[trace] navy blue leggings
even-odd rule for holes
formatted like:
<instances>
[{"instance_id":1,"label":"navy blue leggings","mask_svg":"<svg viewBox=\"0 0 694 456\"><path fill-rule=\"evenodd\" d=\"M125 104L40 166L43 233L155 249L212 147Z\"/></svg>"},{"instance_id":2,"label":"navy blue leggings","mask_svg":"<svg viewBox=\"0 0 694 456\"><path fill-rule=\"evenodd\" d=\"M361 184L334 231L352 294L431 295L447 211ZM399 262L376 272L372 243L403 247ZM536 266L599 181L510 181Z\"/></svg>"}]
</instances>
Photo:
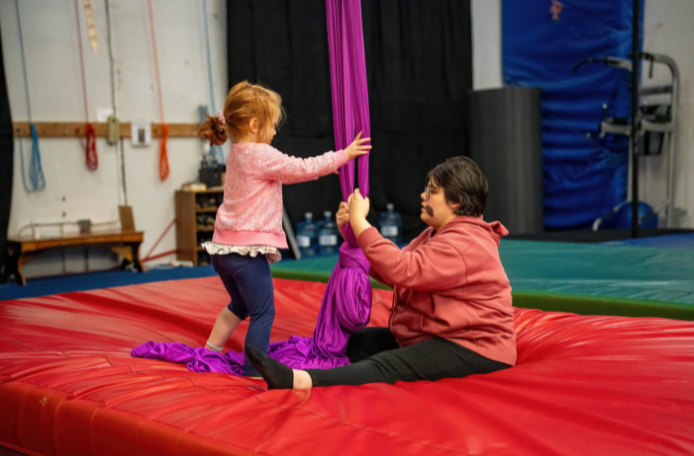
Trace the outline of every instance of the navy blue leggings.
<instances>
[{"instance_id":1,"label":"navy blue leggings","mask_svg":"<svg viewBox=\"0 0 694 456\"><path fill-rule=\"evenodd\" d=\"M270 334L275 314L273 284L269 265L265 256L259 255L255 258L232 253L221 255L211 255L212 264L222 281L231 298L231 303L227 306L230 311L243 321L250 316L250 322L245 342L245 346L251 345L267 354L270 338ZM244 371L244 376L260 376L245 356Z\"/></svg>"}]
</instances>

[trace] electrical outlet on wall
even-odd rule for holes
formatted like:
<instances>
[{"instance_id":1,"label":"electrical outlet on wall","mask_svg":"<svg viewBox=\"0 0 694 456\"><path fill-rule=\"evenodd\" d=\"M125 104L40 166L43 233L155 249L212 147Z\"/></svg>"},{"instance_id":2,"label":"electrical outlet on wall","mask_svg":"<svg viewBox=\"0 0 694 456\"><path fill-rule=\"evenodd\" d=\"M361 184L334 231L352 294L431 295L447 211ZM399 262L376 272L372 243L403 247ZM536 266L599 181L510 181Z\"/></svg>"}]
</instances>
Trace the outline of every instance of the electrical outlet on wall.
<instances>
[{"instance_id":1,"label":"electrical outlet on wall","mask_svg":"<svg viewBox=\"0 0 694 456\"><path fill-rule=\"evenodd\" d=\"M131 137L132 145L136 147L145 147L151 145L152 130L151 125L151 121L145 119L133 118L131 121Z\"/></svg>"}]
</instances>

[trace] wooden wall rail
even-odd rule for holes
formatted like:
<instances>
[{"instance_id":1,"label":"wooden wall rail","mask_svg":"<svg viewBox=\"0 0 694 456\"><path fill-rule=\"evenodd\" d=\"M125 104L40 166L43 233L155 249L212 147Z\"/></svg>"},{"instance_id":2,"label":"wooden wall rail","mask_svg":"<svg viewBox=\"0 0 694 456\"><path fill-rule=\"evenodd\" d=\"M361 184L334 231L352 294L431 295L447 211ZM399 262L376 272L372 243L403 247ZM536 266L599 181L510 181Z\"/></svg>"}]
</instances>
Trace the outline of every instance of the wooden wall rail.
<instances>
[{"instance_id":1,"label":"wooden wall rail","mask_svg":"<svg viewBox=\"0 0 694 456\"><path fill-rule=\"evenodd\" d=\"M84 122L35 122L39 137L84 137L86 125ZM197 137L197 135L200 125L196 123L170 123L169 126L169 137ZM29 122L13 122L13 127L14 137L18 136L17 129L20 129L21 137L31 137ZM97 137L106 137L108 132L106 123L92 123ZM131 134L131 127L130 123L122 123L120 126L120 136L126 138L130 138ZM154 138L161 137L161 124L152 123L152 135Z\"/></svg>"}]
</instances>

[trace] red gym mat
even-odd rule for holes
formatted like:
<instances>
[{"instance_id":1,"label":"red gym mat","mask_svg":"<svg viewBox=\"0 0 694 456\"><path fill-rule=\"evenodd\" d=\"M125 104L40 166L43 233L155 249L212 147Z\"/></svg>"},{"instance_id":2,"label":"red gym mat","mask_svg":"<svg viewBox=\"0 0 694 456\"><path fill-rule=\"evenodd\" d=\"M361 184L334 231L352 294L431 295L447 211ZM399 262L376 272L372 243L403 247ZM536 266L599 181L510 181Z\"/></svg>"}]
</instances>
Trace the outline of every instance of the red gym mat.
<instances>
[{"instance_id":1,"label":"red gym mat","mask_svg":"<svg viewBox=\"0 0 694 456\"><path fill-rule=\"evenodd\" d=\"M301 455L312 454L483 455L540 454L585 455L694 454L694 323L661 319L583 316L517 309L518 367L488 375L431 382L365 385L358 387L317 388L309 392L266 391L264 382L220 374L191 373L182 365L129 357L130 349L147 340L182 342L193 346L204 343L215 318L228 299L218 277L147 284L13 301L0 301L0 445L40 455ZM276 313L273 341L312 333L325 284L276 279ZM386 325L391 293L375 290L372 325ZM227 343L227 349L240 349L245 326Z\"/></svg>"}]
</instances>

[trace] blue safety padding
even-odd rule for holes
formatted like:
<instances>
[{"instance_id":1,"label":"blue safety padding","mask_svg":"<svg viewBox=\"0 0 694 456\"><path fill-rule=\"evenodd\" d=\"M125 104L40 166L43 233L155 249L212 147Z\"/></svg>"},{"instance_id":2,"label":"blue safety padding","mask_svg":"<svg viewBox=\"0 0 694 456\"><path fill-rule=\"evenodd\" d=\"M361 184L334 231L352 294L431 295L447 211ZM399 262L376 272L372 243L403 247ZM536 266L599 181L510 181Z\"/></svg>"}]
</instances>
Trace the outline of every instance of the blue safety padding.
<instances>
[{"instance_id":1,"label":"blue safety padding","mask_svg":"<svg viewBox=\"0 0 694 456\"><path fill-rule=\"evenodd\" d=\"M597 134L602 117L603 103L608 105L607 116L630 119L630 73L625 70L608 67L601 63L584 66L574 74L573 67L584 59L611 56L627 58L631 51L632 27L632 0L562 0L563 8L557 21L553 20L550 10L552 2L548 0L503 0L502 16L503 75L505 84L511 86L539 86L542 90L542 135L544 164L544 219L546 228L551 230L583 228L626 198L628 162L628 137L608 134L602 140Z\"/></svg>"},{"instance_id":2,"label":"blue safety padding","mask_svg":"<svg viewBox=\"0 0 694 456\"><path fill-rule=\"evenodd\" d=\"M694 233L653 237L619 242L619 246L595 244L502 240L499 251L501 260L514 292L528 291L663 301L694 305L694 255L691 250L694 246ZM174 268L162 266L142 273L123 271L106 271L45 278L29 279L25 287L15 284L0 284L0 300L16 299L161 281L216 276L213 266L189 268ZM274 277L291 279L327 282L337 262L337 254L298 261L285 259L270 266ZM648 243L658 243L658 248Z\"/></svg>"},{"instance_id":3,"label":"blue safety padding","mask_svg":"<svg viewBox=\"0 0 694 456\"><path fill-rule=\"evenodd\" d=\"M141 273L122 270L112 270L32 279L28 279L26 287L15 283L0 284L0 301L36 297L78 291L84 291L162 281L187 279L213 276L217 275L212 266L196 267L189 268L160 266Z\"/></svg>"}]
</instances>

